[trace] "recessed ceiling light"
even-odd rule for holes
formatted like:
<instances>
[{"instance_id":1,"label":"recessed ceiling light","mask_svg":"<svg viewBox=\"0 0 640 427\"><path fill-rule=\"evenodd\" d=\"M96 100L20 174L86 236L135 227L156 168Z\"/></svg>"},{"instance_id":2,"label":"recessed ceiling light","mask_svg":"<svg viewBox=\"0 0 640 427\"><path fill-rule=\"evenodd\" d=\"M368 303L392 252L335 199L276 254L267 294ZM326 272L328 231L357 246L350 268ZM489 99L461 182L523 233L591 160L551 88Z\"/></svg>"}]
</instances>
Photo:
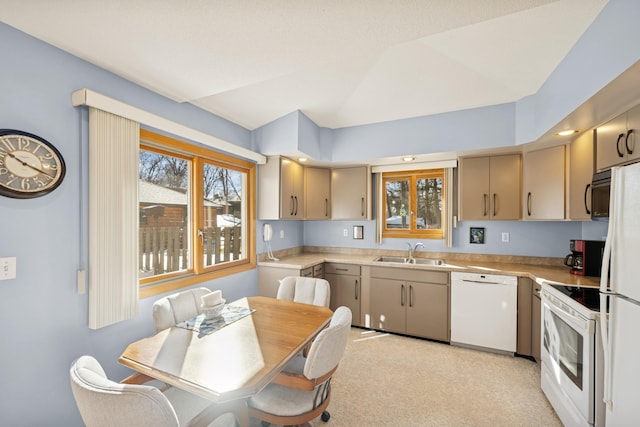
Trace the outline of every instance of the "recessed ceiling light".
<instances>
[{"instance_id":1,"label":"recessed ceiling light","mask_svg":"<svg viewBox=\"0 0 640 427\"><path fill-rule=\"evenodd\" d=\"M570 130L566 130L558 132L557 135L562 136L566 136L571 135L578 132L578 130L572 129L568 129Z\"/></svg>"},{"instance_id":2,"label":"recessed ceiling light","mask_svg":"<svg viewBox=\"0 0 640 427\"><path fill-rule=\"evenodd\" d=\"M305 162L309 159L303 157L302 158L298 158L299 161L301 162Z\"/></svg>"},{"instance_id":3,"label":"recessed ceiling light","mask_svg":"<svg viewBox=\"0 0 640 427\"><path fill-rule=\"evenodd\" d=\"M415 160L415 157L410 156L406 156L401 159L405 162L410 162Z\"/></svg>"}]
</instances>

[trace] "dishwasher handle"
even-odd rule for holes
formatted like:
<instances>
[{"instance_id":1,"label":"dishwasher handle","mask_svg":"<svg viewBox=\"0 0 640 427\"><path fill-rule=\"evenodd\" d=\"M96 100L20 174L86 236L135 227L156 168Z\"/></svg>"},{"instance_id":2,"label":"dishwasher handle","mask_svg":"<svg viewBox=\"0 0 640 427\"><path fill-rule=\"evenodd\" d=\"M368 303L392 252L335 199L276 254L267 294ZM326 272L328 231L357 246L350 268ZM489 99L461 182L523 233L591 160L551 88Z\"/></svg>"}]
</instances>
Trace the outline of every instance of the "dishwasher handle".
<instances>
[{"instance_id":1,"label":"dishwasher handle","mask_svg":"<svg viewBox=\"0 0 640 427\"><path fill-rule=\"evenodd\" d=\"M499 285L504 284L504 283L488 281L473 280L467 279L461 279L460 282L470 283L479 284L494 284Z\"/></svg>"}]
</instances>

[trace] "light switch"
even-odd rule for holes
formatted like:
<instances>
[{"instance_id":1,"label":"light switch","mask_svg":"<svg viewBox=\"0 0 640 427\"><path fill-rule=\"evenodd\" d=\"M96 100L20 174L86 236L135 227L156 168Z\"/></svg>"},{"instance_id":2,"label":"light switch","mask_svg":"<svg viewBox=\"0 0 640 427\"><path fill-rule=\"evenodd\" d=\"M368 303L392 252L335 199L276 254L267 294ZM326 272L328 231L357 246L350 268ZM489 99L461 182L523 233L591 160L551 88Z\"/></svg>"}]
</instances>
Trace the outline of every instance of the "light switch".
<instances>
[{"instance_id":1,"label":"light switch","mask_svg":"<svg viewBox=\"0 0 640 427\"><path fill-rule=\"evenodd\" d=\"M504 243L508 243L510 240L510 236L508 232L502 232L502 242Z\"/></svg>"},{"instance_id":2,"label":"light switch","mask_svg":"<svg viewBox=\"0 0 640 427\"><path fill-rule=\"evenodd\" d=\"M0 259L0 280L7 280L16 278L16 257L5 257Z\"/></svg>"}]
</instances>

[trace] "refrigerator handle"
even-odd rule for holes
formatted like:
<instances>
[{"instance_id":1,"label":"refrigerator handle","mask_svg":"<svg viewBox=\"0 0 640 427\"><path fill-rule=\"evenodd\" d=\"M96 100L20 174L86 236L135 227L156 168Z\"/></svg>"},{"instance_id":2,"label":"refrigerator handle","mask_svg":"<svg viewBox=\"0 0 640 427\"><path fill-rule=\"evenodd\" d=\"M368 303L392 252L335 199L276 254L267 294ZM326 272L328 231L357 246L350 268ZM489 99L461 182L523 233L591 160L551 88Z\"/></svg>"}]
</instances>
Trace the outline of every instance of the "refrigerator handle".
<instances>
[{"instance_id":1,"label":"refrigerator handle","mask_svg":"<svg viewBox=\"0 0 640 427\"><path fill-rule=\"evenodd\" d=\"M601 292L600 297L601 316L600 317L601 335L603 346L603 401L610 412L613 404L612 399L612 393L611 380L612 374L612 366L611 362L612 344L609 338L609 329L608 325L609 321L607 314L607 301L610 295Z\"/></svg>"},{"instance_id":2,"label":"refrigerator handle","mask_svg":"<svg viewBox=\"0 0 640 427\"><path fill-rule=\"evenodd\" d=\"M608 226L607 236L603 252L602 264L600 282L600 303L601 313L600 320L602 341L603 345L604 383L603 400L609 410L613 409L611 399L612 395L611 380L612 369L611 362L612 345L609 334L609 318L607 314L607 304L610 291L609 286L609 276L611 252L616 229L616 216L618 213L618 209L613 209L610 216ZM610 202L612 205L619 202L616 198L617 193L616 189L618 169L614 167L611 172ZM609 317L613 315L613 307L610 307Z\"/></svg>"}]
</instances>

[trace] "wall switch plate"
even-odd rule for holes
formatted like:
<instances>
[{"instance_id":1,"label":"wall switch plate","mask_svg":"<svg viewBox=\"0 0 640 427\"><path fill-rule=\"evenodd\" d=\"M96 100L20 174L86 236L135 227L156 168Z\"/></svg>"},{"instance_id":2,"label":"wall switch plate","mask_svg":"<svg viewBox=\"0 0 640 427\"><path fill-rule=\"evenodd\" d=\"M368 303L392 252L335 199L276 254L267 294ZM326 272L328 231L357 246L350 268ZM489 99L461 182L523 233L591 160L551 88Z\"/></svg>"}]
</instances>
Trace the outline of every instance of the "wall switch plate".
<instances>
[{"instance_id":1,"label":"wall switch plate","mask_svg":"<svg viewBox=\"0 0 640 427\"><path fill-rule=\"evenodd\" d=\"M344 237L348 237L348 229L345 228L343 231L343 235Z\"/></svg>"},{"instance_id":2,"label":"wall switch plate","mask_svg":"<svg viewBox=\"0 0 640 427\"><path fill-rule=\"evenodd\" d=\"M284 230L280 230L280 238L283 239L284 239L285 236L284 231Z\"/></svg>"},{"instance_id":3,"label":"wall switch plate","mask_svg":"<svg viewBox=\"0 0 640 427\"><path fill-rule=\"evenodd\" d=\"M16 278L16 257L5 257L0 259L0 280L7 280Z\"/></svg>"},{"instance_id":4,"label":"wall switch plate","mask_svg":"<svg viewBox=\"0 0 640 427\"><path fill-rule=\"evenodd\" d=\"M508 232L502 232L502 240L500 240L504 243L508 243L510 240L510 236Z\"/></svg>"}]
</instances>

